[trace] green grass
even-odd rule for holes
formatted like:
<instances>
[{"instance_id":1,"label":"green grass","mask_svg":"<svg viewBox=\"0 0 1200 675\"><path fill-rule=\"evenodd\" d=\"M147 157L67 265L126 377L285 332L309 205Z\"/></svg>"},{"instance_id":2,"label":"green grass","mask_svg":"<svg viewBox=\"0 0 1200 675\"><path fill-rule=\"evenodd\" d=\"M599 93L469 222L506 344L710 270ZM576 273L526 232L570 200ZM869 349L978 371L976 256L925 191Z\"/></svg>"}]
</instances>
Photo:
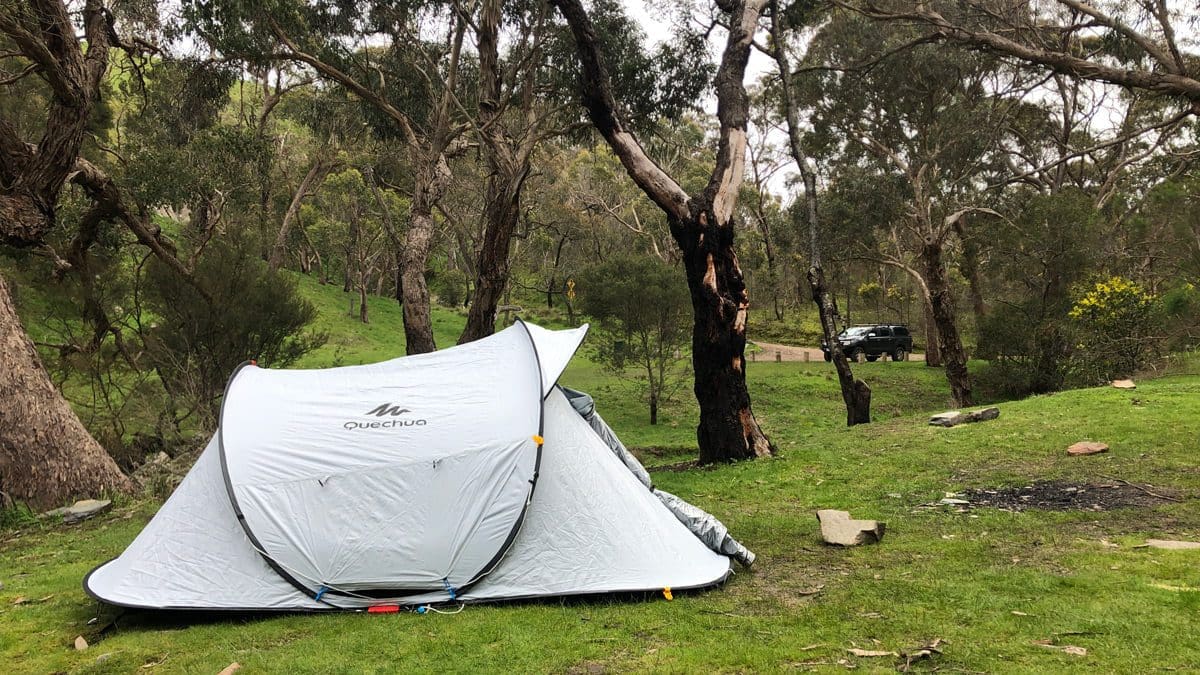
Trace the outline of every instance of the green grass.
<instances>
[{"instance_id":1,"label":"green grass","mask_svg":"<svg viewBox=\"0 0 1200 675\"><path fill-rule=\"evenodd\" d=\"M300 295L310 301L318 311L318 317L311 328L328 336L326 344L302 358L296 367L316 368L377 362L404 355L404 332L402 316L398 303L394 299L372 296L368 298L368 324L363 324L358 317L358 293L345 293L340 285L330 284L320 285L314 278L296 274ZM435 342L440 349L455 344L466 322L465 313L436 306L431 311ZM351 302L355 308L351 316Z\"/></svg>"},{"instance_id":2,"label":"green grass","mask_svg":"<svg viewBox=\"0 0 1200 675\"><path fill-rule=\"evenodd\" d=\"M1088 389L1002 404L999 420L949 429L928 428L925 415L948 405L944 378L918 363L864 363L855 370L875 388L875 424L846 429L836 383L823 364L753 363L748 370L756 411L781 451L779 458L705 470L654 473L655 482L719 516L760 557L753 570L741 571L722 589L662 597L471 606L458 615L294 615L259 617L179 617L127 614L101 635L109 613L83 594L79 580L93 565L119 553L152 516L157 504L144 500L123 501L110 515L76 526L22 524L0 532L0 660L6 672L215 672L237 660L246 672L571 671L751 672L804 669L841 670L840 659L869 671L894 671L898 659L852 657L848 647L901 651L941 637L943 654L913 670L1016 672L1129 672L1165 669L1193 670L1200 661L1200 552L1133 548L1146 537L1200 539L1200 476L1196 441L1200 436L1200 380L1192 363L1163 378L1139 382L1138 390ZM984 509L965 514L917 507L964 488L1019 484L1040 478L1102 483L1110 477L1155 485L1188 498L1182 503L1106 512L1006 512ZM576 359L562 383L593 392L605 416L629 446L667 448L672 459L694 446L694 404L686 387L652 428L631 389L585 359ZM394 303L379 301L366 328L345 316L340 289L304 286L321 310L323 328L339 336L304 365L359 362L395 356L399 323ZM880 545L844 550L821 545L813 510L838 507L889 524ZM1067 458L1063 448L1082 438L1107 441L1112 452L1085 458ZM438 344L452 344L462 317L439 310ZM1034 644L1047 638L1089 650L1077 657ZM93 644L82 653L70 646L81 633Z\"/></svg>"}]
</instances>

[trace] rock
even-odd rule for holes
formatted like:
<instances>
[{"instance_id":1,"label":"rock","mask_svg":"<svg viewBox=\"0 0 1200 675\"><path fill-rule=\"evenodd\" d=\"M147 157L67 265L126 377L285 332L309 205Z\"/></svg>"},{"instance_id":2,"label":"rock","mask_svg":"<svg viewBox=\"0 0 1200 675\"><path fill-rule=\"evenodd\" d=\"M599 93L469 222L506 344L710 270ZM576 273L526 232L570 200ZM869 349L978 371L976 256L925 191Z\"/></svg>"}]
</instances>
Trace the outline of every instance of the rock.
<instances>
[{"instance_id":1,"label":"rock","mask_svg":"<svg viewBox=\"0 0 1200 675\"><path fill-rule=\"evenodd\" d=\"M938 505L950 505L959 506L968 505L971 503L967 500L954 498L944 498L938 501Z\"/></svg>"},{"instance_id":2,"label":"rock","mask_svg":"<svg viewBox=\"0 0 1200 675\"><path fill-rule=\"evenodd\" d=\"M929 424L935 426L950 427L966 423L971 423L992 420L998 418L1000 414L999 408L995 407L989 407L976 411L968 412L954 411L950 411L934 415L929 419Z\"/></svg>"},{"instance_id":3,"label":"rock","mask_svg":"<svg viewBox=\"0 0 1200 675\"><path fill-rule=\"evenodd\" d=\"M1113 380L1111 384L1112 387L1120 389L1131 390L1136 389L1136 385L1133 380L1129 379L1125 379L1121 380Z\"/></svg>"},{"instance_id":4,"label":"rock","mask_svg":"<svg viewBox=\"0 0 1200 675\"><path fill-rule=\"evenodd\" d=\"M853 520L848 512L836 510L825 509L817 511L816 515L820 524L821 534L826 543L843 546L853 546L876 543L882 539L886 527L885 523L869 520Z\"/></svg>"},{"instance_id":5,"label":"rock","mask_svg":"<svg viewBox=\"0 0 1200 675\"><path fill-rule=\"evenodd\" d=\"M959 411L949 411L933 415L929 420L929 424L934 426L951 427L964 422L967 415Z\"/></svg>"},{"instance_id":6,"label":"rock","mask_svg":"<svg viewBox=\"0 0 1200 675\"><path fill-rule=\"evenodd\" d=\"M1170 550L1195 550L1200 549L1200 542L1169 540L1149 539L1145 542L1149 547Z\"/></svg>"},{"instance_id":7,"label":"rock","mask_svg":"<svg viewBox=\"0 0 1200 675\"><path fill-rule=\"evenodd\" d=\"M78 651L82 651L88 649L89 645L85 638L81 635L75 638L74 644L74 648Z\"/></svg>"},{"instance_id":8,"label":"rock","mask_svg":"<svg viewBox=\"0 0 1200 675\"><path fill-rule=\"evenodd\" d=\"M979 422L997 419L1001 413L998 407L989 407L978 411L971 413L972 418L970 422Z\"/></svg>"},{"instance_id":9,"label":"rock","mask_svg":"<svg viewBox=\"0 0 1200 675\"><path fill-rule=\"evenodd\" d=\"M111 652L100 655L95 661L96 665L102 665L111 658L112 654Z\"/></svg>"},{"instance_id":10,"label":"rock","mask_svg":"<svg viewBox=\"0 0 1200 675\"><path fill-rule=\"evenodd\" d=\"M80 522L93 517L110 509L112 504L110 500L81 500L70 506L52 510L40 514L39 518L47 518L61 516L64 523L71 524Z\"/></svg>"},{"instance_id":11,"label":"rock","mask_svg":"<svg viewBox=\"0 0 1200 675\"><path fill-rule=\"evenodd\" d=\"M237 662L233 662L226 667L217 674L220 675L231 675L242 668L241 664Z\"/></svg>"},{"instance_id":12,"label":"rock","mask_svg":"<svg viewBox=\"0 0 1200 675\"><path fill-rule=\"evenodd\" d=\"M1103 453L1109 451L1109 446L1104 443L1088 441L1082 441L1071 445L1067 449L1067 454L1071 456L1079 456Z\"/></svg>"}]
</instances>

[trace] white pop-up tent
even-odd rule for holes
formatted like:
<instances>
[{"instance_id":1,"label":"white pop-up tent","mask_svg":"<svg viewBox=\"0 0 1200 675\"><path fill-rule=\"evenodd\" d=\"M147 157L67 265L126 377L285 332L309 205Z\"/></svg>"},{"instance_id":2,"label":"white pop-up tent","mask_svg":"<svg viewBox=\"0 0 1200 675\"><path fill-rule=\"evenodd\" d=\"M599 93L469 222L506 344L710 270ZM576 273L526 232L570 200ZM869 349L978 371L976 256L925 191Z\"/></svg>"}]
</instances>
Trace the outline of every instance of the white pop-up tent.
<instances>
[{"instance_id":1,"label":"white pop-up tent","mask_svg":"<svg viewBox=\"0 0 1200 675\"><path fill-rule=\"evenodd\" d=\"M555 332L520 322L488 338L446 350L369 365L317 370L268 370L247 363L232 376L223 403L219 430L182 483L122 555L94 569L83 582L86 592L104 602L127 607L208 610L368 610L427 604L703 587L725 580L733 557L748 565L754 559L713 517L673 496L653 489L648 476L594 410L590 398L555 384L585 335L587 327Z\"/></svg>"}]
</instances>

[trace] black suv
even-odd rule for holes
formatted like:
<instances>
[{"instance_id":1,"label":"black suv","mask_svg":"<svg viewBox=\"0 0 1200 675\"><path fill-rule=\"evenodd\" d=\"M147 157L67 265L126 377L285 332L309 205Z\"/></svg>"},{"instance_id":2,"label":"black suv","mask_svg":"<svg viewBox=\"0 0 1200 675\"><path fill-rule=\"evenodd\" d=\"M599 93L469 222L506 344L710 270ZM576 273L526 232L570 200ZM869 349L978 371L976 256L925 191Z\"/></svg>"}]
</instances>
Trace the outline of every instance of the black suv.
<instances>
[{"instance_id":1,"label":"black suv","mask_svg":"<svg viewBox=\"0 0 1200 675\"><path fill-rule=\"evenodd\" d=\"M842 331L837 337L844 354L851 360L860 361L864 356L867 361L875 361L882 355L886 354L896 361L905 361L912 350L913 340L907 327L899 324L874 324L876 325L854 326ZM832 356L827 342L822 342L821 347L826 361L832 361Z\"/></svg>"}]
</instances>

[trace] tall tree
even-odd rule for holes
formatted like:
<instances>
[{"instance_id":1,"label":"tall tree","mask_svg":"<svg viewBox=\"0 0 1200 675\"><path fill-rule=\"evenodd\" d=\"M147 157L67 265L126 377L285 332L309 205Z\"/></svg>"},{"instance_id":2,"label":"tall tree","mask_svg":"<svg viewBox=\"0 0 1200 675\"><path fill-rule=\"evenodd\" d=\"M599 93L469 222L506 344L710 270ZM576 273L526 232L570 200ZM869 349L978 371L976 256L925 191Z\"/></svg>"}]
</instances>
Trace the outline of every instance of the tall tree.
<instances>
[{"instance_id":1,"label":"tall tree","mask_svg":"<svg viewBox=\"0 0 1200 675\"><path fill-rule=\"evenodd\" d=\"M484 212L486 226L475 265L476 277L466 325L458 343L462 344L493 334L495 327L496 311L508 280L510 243L521 215L521 196L531 169L531 158L539 143L553 133L544 129L553 118L539 106L536 83L543 66L542 42L547 28L546 5L540 1L533 4L531 13L519 12L517 47L510 54L511 67L505 69L500 57L499 42L503 3L499 0L482 0L476 28L479 60L479 93L476 125L488 171ZM516 122L514 131L504 117L511 110ZM506 88L505 70L512 74Z\"/></svg>"},{"instance_id":2,"label":"tall tree","mask_svg":"<svg viewBox=\"0 0 1200 675\"><path fill-rule=\"evenodd\" d=\"M592 122L621 161L630 177L666 215L672 234L680 248L693 307L692 359L695 376L694 391L701 410L697 434L701 464L767 456L775 450L754 416L746 383L745 343L749 299L734 247L735 207L745 168L749 102L743 80L760 13L767 0L723 1L719 6L729 17L728 36L721 62L712 83L718 98L717 116L720 124L718 154L706 188L691 196L655 162L619 115L610 78L591 19L579 0L553 0L570 26L576 44L581 70L583 104Z\"/></svg>"},{"instance_id":3,"label":"tall tree","mask_svg":"<svg viewBox=\"0 0 1200 675\"><path fill-rule=\"evenodd\" d=\"M902 183L903 209L860 247L864 254L909 273L922 291L936 335L940 356L955 402L963 407L972 403L972 389L949 269L956 233L969 219L996 213L983 205L990 196L981 193L980 185L1004 137L1005 124L1031 85L1029 76L988 56L924 44L920 35L901 25L880 26L850 12L835 9L810 42L800 82L803 103L810 107L818 137L814 145L831 158L836 157L839 172L873 175L878 182L894 178Z\"/></svg>"},{"instance_id":4,"label":"tall tree","mask_svg":"<svg viewBox=\"0 0 1200 675\"><path fill-rule=\"evenodd\" d=\"M55 225L58 202L64 185L74 172L78 180L91 180L93 188L101 188L99 172L81 164L80 152L87 126L99 99L114 29L101 0L87 0L82 11L82 42L65 3L60 0L34 0L30 2L0 2L0 35L11 41L28 64L27 73L37 73L50 89L44 129L35 145L22 140L12 122L0 117L0 243L20 247L41 247ZM98 493L105 490L128 491L133 485L85 428L50 380L14 309L8 285L0 278L0 353L4 354L5 365L0 371L0 490L40 508L77 496ZM107 215L111 199L97 189L95 213Z\"/></svg>"},{"instance_id":5,"label":"tall tree","mask_svg":"<svg viewBox=\"0 0 1200 675\"><path fill-rule=\"evenodd\" d=\"M400 266L397 296L402 305L407 353L414 354L436 350L430 314L430 295L424 275L437 226L434 213L452 181L448 158L458 150L465 127L455 100L467 16L441 3L402 3L376 2L359 12L346 11L336 0L284 0L269 7L251 3L185 1L185 15L190 25L215 48L227 56L258 62L292 63L312 69L318 77L354 96L375 112L380 133L400 138L407 150L411 176L409 219L403 245L395 254Z\"/></svg>"},{"instance_id":6,"label":"tall tree","mask_svg":"<svg viewBox=\"0 0 1200 675\"><path fill-rule=\"evenodd\" d=\"M818 309L824 337L837 373L847 415L847 425L851 426L870 422L871 388L864 382L854 377L837 335L836 310L834 300L827 283L822 262L815 165L811 165L804 149L797 102L792 91L792 69L790 63L786 19L778 0L771 0L771 53L778 67L780 96L789 140L789 148L802 178L805 204L804 212L808 227L810 256L807 277L811 296Z\"/></svg>"}]
</instances>

